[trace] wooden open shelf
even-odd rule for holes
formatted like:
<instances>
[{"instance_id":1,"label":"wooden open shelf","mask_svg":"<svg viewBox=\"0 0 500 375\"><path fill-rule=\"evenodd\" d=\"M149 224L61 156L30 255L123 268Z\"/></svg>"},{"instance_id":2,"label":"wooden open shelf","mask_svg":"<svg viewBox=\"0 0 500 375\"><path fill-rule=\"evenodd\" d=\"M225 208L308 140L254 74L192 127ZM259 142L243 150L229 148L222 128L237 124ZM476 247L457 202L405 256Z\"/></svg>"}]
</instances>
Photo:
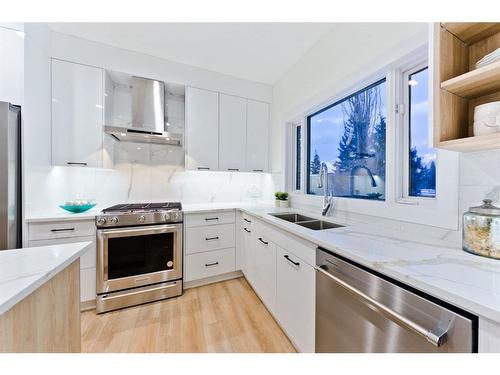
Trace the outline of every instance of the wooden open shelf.
<instances>
[{"instance_id":1,"label":"wooden open shelf","mask_svg":"<svg viewBox=\"0 0 500 375\"><path fill-rule=\"evenodd\" d=\"M500 148L500 132L492 134L462 138L446 141L440 142L439 147L445 149L454 151L465 152L472 152L477 151L492 150Z\"/></svg>"},{"instance_id":2,"label":"wooden open shelf","mask_svg":"<svg viewBox=\"0 0 500 375\"><path fill-rule=\"evenodd\" d=\"M433 113L434 137L434 147L457 151L466 152L496 149L500 149L500 133L481 136L473 136L473 119L474 109L477 105L500 100L500 61L475 70L475 63L485 56L500 47L500 23L442 23L435 25L433 32L433 73L434 109Z\"/></svg>"},{"instance_id":3,"label":"wooden open shelf","mask_svg":"<svg viewBox=\"0 0 500 375\"><path fill-rule=\"evenodd\" d=\"M442 23L442 27L448 31L467 44L471 44L483 39L487 38L499 32L500 32L500 23L487 23L483 22L475 23L460 23L452 22L450 23Z\"/></svg>"},{"instance_id":4,"label":"wooden open shelf","mask_svg":"<svg viewBox=\"0 0 500 375\"><path fill-rule=\"evenodd\" d=\"M441 83L441 88L456 95L466 98L473 98L489 94L500 90L500 61L496 62L447 80Z\"/></svg>"}]
</instances>

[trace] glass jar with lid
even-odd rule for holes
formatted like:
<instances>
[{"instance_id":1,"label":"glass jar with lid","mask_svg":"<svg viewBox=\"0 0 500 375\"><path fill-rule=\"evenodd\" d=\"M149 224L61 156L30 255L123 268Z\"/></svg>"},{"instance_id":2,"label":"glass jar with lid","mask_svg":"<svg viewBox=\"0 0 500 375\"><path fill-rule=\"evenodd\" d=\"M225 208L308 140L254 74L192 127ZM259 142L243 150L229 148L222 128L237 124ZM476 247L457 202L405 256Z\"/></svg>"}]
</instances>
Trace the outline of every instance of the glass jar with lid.
<instances>
[{"instance_id":1,"label":"glass jar with lid","mask_svg":"<svg viewBox=\"0 0 500 375\"><path fill-rule=\"evenodd\" d=\"M483 199L483 205L475 207L470 207L468 212L464 213L463 218L463 250L471 253L496 259L500 259L500 208L493 205L491 199Z\"/></svg>"}]
</instances>

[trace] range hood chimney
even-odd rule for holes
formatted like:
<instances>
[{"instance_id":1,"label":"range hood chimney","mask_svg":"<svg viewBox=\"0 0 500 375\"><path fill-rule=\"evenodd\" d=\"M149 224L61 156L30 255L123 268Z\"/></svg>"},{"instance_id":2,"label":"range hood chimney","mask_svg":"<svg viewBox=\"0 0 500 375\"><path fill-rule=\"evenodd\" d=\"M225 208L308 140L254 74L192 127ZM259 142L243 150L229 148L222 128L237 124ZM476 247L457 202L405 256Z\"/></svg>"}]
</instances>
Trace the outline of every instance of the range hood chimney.
<instances>
[{"instance_id":1,"label":"range hood chimney","mask_svg":"<svg viewBox=\"0 0 500 375\"><path fill-rule=\"evenodd\" d=\"M130 85L131 95L131 121L130 126L123 126L105 125L104 131L112 136L119 141L138 142L177 145L181 145L182 135L165 131L165 86L163 82L155 80L132 76Z\"/></svg>"}]
</instances>

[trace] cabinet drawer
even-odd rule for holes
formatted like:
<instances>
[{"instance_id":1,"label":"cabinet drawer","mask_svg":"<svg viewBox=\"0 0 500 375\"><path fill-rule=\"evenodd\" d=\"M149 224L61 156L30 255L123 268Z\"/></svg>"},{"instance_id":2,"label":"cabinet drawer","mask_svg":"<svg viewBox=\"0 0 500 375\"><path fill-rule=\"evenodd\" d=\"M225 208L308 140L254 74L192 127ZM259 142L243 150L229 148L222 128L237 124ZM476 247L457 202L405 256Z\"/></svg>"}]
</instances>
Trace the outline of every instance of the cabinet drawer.
<instances>
[{"instance_id":1,"label":"cabinet drawer","mask_svg":"<svg viewBox=\"0 0 500 375\"><path fill-rule=\"evenodd\" d=\"M39 223L33 223L29 224L29 240L54 239L59 238L76 237L95 236L95 224L93 220L89 220L85 221L59 221Z\"/></svg>"},{"instance_id":2,"label":"cabinet drawer","mask_svg":"<svg viewBox=\"0 0 500 375\"><path fill-rule=\"evenodd\" d=\"M204 278L218 275L234 271L235 269L235 251L234 247L229 249L226 249L188 255L185 256L185 281L190 281Z\"/></svg>"},{"instance_id":3,"label":"cabinet drawer","mask_svg":"<svg viewBox=\"0 0 500 375\"><path fill-rule=\"evenodd\" d=\"M29 246L32 247L47 246L61 244L65 244L79 242L84 242L88 241L92 242L92 246L80 257L80 269L95 268L96 266L96 236L88 237L74 237L58 239L39 240L35 240L29 241Z\"/></svg>"},{"instance_id":4,"label":"cabinet drawer","mask_svg":"<svg viewBox=\"0 0 500 375\"><path fill-rule=\"evenodd\" d=\"M234 223L235 221L235 213L234 209L229 211L219 211L185 215L185 219L184 221L185 227L194 227L212 225Z\"/></svg>"},{"instance_id":5,"label":"cabinet drawer","mask_svg":"<svg viewBox=\"0 0 500 375\"><path fill-rule=\"evenodd\" d=\"M217 225L200 227L188 228L186 229L185 242L185 248L186 254L190 254L226 248L233 247L235 246L235 224L226 224L224 225Z\"/></svg>"}]
</instances>

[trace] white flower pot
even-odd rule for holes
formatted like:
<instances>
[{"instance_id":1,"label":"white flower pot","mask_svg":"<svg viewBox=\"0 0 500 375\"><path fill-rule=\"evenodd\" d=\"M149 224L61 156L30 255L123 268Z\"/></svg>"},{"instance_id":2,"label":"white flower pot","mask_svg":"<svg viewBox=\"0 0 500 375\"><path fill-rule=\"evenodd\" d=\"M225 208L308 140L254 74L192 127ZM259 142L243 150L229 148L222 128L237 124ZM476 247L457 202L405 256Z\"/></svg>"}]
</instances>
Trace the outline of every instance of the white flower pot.
<instances>
[{"instance_id":1,"label":"white flower pot","mask_svg":"<svg viewBox=\"0 0 500 375\"><path fill-rule=\"evenodd\" d=\"M283 200L279 201L279 204L281 208L288 208L289 206L289 201L287 200Z\"/></svg>"},{"instance_id":2,"label":"white flower pot","mask_svg":"<svg viewBox=\"0 0 500 375\"><path fill-rule=\"evenodd\" d=\"M280 200L276 199L275 201L275 205L276 207L280 207Z\"/></svg>"}]
</instances>

